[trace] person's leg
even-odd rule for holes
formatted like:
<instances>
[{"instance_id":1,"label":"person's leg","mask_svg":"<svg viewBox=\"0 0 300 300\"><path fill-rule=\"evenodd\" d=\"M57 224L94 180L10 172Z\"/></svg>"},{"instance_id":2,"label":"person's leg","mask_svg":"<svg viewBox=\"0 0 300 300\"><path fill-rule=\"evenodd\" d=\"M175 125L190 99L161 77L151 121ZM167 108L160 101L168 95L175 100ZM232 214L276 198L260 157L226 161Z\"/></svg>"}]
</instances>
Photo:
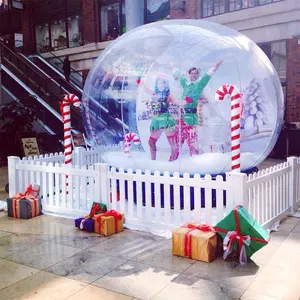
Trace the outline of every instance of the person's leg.
<instances>
[{"instance_id":1,"label":"person's leg","mask_svg":"<svg viewBox=\"0 0 300 300\"><path fill-rule=\"evenodd\" d=\"M169 159L169 161L173 161L177 159L179 155L179 146L177 134L175 129L166 129L165 132L167 138L171 149L171 153Z\"/></svg>"},{"instance_id":2,"label":"person's leg","mask_svg":"<svg viewBox=\"0 0 300 300\"><path fill-rule=\"evenodd\" d=\"M187 126L187 143L189 148L190 156L199 154L198 145L198 139L197 135L196 126Z\"/></svg>"},{"instance_id":3,"label":"person's leg","mask_svg":"<svg viewBox=\"0 0 300 300\"><path fill-rule=\"evenodd\" d=\"M163 129L152 130L148 141L148 143L150 148L151 160L156 160L156 151L157 153L156 143L158 139L161 135L163 131Z\"/></svg>"}]
</instances>

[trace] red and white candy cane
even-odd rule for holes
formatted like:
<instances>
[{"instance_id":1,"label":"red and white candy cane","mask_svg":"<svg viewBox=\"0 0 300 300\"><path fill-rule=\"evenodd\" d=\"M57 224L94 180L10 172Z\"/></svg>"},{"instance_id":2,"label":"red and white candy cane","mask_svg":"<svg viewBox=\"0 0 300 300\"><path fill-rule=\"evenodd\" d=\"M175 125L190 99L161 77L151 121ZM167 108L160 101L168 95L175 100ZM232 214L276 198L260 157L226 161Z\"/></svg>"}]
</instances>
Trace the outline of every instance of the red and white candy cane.
<instances>
[{"instance_id":1,"label":"red and white candy cane","mask_svg":"<svg viewBox=\"0 0 300 300\"><path fill-rule=\"evenodd\" d=\"M243 106L241 97L241 93L239 91L234 85L230 84L226 84L221 86L216 92L215 96L216 100L224 100L224 97L229 94L231 102L231 159L232 165L231 169L236 172L240 172L240 120Z\"/></svg>"},{"instance_id":2,"label":"red and white candy cane","mask_svg":"<svg viewBox=\"0 0 300 300\"><path fill-rule=\"evenodd\" d=\"M124 150L125 154L129 154L130 153L131 143L135 144L136 145L140 143L140 139L137 133L132 132L132 133L125 134L123 144L123 152Z\"/></svg>"},{"instance_id":3,"label":"red and white candy cane","mask_svg":"<svg viewBox=\"0 0 300 300\"><path fill-rule=\"evenodd\" d=\"M71 107L70 109L71 104L79 108L80 104L79 98L75 95L73 94L69 94L65 96L61 105L62 114L64 126L64 153L65 159L64 161L65 165L70 164L71 164L72 160L72 151L71 132L71 117L70 113Z\"/></svg>"}]
</instances>

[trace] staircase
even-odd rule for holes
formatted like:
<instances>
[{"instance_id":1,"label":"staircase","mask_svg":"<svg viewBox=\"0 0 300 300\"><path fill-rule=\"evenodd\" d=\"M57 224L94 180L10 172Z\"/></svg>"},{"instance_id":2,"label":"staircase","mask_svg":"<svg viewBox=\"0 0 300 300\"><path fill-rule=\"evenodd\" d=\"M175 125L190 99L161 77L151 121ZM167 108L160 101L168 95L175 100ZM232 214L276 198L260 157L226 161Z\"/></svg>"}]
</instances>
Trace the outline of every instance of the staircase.
<instances>
[{"instance_id":1,"label":"staircase","mask_svg":"<svg viewBox=\"0 0 300 300\"><path fill-rule=\"evenodd\" d=\"M49 74L30 62L27 58L20 54L14 52L1 42L0 44L1 56L1 60L3 67L3 85L7 88L21 101L25 98L33 104L36 104L45 115L44 120L46 125L53 130L56 134L61 135L62 131L62 122L60 116L60 107L59 103L67 93L74 93L81 98L81 92L76 89L59 76L54 77L51 73ZM71 106L71 120L73 129L83 132L84 130L82 122L80 109L73 106ZM35 96L28 99L28 95Z\"/></svg>"}]
</instances>

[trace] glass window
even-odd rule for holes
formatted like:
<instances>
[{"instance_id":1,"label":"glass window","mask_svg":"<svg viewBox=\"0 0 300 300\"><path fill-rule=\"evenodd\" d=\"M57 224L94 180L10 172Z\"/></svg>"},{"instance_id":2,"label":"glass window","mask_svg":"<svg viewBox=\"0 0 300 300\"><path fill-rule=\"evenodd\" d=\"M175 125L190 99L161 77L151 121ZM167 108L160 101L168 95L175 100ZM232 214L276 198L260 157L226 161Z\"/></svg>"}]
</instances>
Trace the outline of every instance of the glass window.
<instances>
[{"instance_id":1,"label":"glass window","mask_svg":"<svg viewBox=\"0 0 300 300\"><path fill-rule=\"evenodd\" d=\"M120 34L121 29L120 22L120 6L119 1L115 3L109 4L101 7L101 40L108 41L106 40L111 40L117 38Z\"/></svg>"},{"instance_id":2,"label":"glass window","mask_svg":"<svg viewBox=\"0 0 300 300\"><path fill-rule=\"evenodd\" d=\"M76 16L72 17L69 17L68 20L68 31L69 43L69 47L75 47L80 46L82 42L81 35L81 20L80 16Z\"/></svg>"},{"instance_id":3,"label":"glass window","mask_svg":"<svg viewBox=\"0 0 300 300\"><path fill-rule=\"evenodd\" d=\"M275 42L271 44L271 60L277 72L280 79L285 79L286 77L287 56L287 52L286 41L281 41L283 42Z\"/></svg>"},{"instance_id":4,"label":"glass window","mask_svg":"<svg viewBox=\"0 0 300 300\"><path fill-rule=\"evenodd\" d=\"M8 0L3 0L1 1L0 2L0 12L5 11L9 10L8 9Z\"/></svg>"},{"instance_id":5,"label":"glass window","mask_svg":"<svg viewBox=\"0 0 300 300\"><path fill-rule=\"evenodd\" d=\"M161 20L165 20L169 15L170 8L169 5L169 1L167 0L147 0L147 11L146 22L148 23L157 21Z\"/></svg>"},{"instance_id":6,"label":"glass window","mask_svg":"<svg viewBox=\"0 0 300 300\"><path fill-rule=\"evenodd\" d=\"M225 8L226 0L203 0L203 17L207 17L224 13L225 12Z\"/></svg>"},{"instance_id":7,"label":"glass window","mask_svg":"<svg viewBox=\"0 0 300 300\"><path fill-rule=\"evenodd\" d=\"M37 52L41 53L50 51L50 45L49 32L49 28L48 24L44 24L42 25L37 25L36 28L35 33L36 31L36 36Z\"/></svg>"},{"instance_id":8,"label":"glass window","mask_svg":"<svg viewBox=\"0 0 300 300\"><path fill-rule=\"evenodd\" d=\"M58 21L56 21L52 22L51 27L51 46L53 50L56 50L63 49L67 47L66 30L66 24L64 21L60 20Z\"/></svg>"},{"instance_id":9,"label":"glass window","mask_svg":"<svg viewBox=\"0 0 300 300\"><path fill-rule=\"evenodd\" d=\"M221 14L226 12L230 12L257 6L283 1L284 0L202 0L202 17L209 17L215 15Z\"/></svg>"},{"instance_id":10,"label":"glass window","mask_svg":"<svg viewBox=\"0 0 300 300\"><path fill-rule=\"evenodd\" d=\"M259 45L260 47L268 57L271 61L278 75L281 80L285 80L286 78L287 54L287 50L286 41L278 41L280 42L275 42L267 43Z\"/></svg>"}]
</instances>

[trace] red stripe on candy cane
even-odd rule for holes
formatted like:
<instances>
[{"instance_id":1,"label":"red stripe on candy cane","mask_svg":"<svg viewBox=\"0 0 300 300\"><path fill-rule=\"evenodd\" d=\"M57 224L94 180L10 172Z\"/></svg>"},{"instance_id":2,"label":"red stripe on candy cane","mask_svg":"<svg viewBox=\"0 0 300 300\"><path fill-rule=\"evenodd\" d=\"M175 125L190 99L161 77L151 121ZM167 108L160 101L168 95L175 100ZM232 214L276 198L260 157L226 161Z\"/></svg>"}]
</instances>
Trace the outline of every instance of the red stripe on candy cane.
<instances>
[{"instance_id":1,"label":"red stripe on candy cane","mask_svg":"<svg viewBox=\"0 0 300 300\"><path fill-rule=\"evenodd\" d=\"M215 98L217 100L224 100L225 95L229 94L231 102L231 163L231 169L236 172L240 172L240 123L242 103L241 94L235 86L231 84L227 84L222 86L216 91Z\"/></svg>"}]
</instances>

